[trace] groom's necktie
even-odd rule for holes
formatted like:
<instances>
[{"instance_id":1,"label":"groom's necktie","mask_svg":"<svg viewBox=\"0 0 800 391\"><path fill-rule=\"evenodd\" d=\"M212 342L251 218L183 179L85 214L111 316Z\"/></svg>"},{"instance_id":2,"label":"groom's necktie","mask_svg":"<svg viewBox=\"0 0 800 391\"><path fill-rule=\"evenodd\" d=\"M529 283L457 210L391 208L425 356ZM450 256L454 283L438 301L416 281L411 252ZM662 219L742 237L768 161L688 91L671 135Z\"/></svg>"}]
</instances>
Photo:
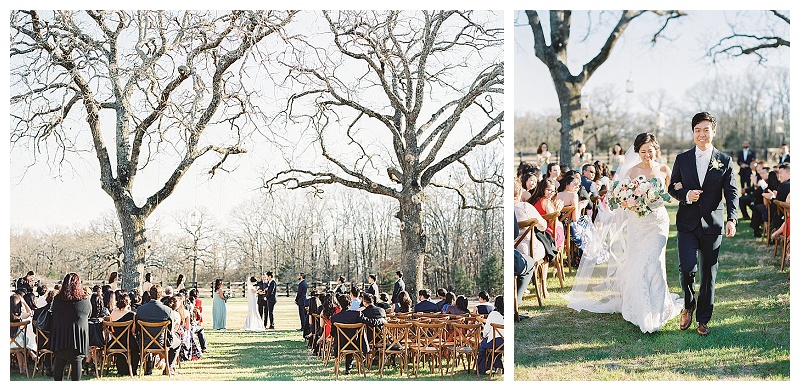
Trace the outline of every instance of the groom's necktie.
<instances>
[{"instance_id":1,"label":"groom's necktie","mask_svg":"<svg viewBox=\"0 0 800 391\"><path fill-rule=\"evenodd\" d=\"M703 185L705 177L710 161L713 147L709 147L706 151L703 151L698 148L695 149L697 169L698 178L701 186Z\"/></svg>"}]
</instances>

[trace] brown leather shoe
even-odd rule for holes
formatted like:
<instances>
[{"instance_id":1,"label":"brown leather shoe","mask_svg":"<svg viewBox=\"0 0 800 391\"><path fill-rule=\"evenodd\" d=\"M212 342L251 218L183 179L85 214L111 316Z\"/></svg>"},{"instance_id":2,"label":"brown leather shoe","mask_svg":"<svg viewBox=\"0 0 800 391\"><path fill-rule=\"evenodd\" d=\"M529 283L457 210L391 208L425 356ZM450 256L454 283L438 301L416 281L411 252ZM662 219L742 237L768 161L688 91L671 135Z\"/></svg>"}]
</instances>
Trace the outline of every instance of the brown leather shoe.
<instances>
[{"instance_id":1,"label":"brown leather shoe","mask_svg":"<svg viewBox=\"0 0 800 391\"><path fill-rule=\"evenodd\" d=\"M702 323L698 323L697 331L701 336L705 336L709 334L710 330L708 326L706 324Z\"/></svg>"},{"instance_id":2,"label":"brown leather shoe","mask_svg":"<svg viewBox=\"0 0 800 391\"><path fill-rule=\"evenodd\" d=\"M692 322L692 319L694 308L688 309L684 308L681 312L679 326L681 330L685 330L688 329Z\"/></svg>"}]
</instances>

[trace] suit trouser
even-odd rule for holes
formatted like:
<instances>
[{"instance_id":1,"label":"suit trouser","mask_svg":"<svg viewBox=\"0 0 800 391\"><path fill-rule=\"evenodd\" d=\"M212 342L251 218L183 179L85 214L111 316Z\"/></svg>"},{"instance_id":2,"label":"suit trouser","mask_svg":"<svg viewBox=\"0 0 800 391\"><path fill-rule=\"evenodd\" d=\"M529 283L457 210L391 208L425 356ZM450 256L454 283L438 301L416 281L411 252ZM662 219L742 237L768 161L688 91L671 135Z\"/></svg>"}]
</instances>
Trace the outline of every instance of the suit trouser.
<instances>
[{"instance_id":1,"label":"suit trouser","mask_svg":"<svg viewBox=\"0 0 800 391\"><path fill-rule=\"evenodd\" d=\"M85 359L86 355L81 353L76 349L64 349L55 352L54 356L53 373L55 381L62 381L63 379L64 370L68 363L70 366L70 379L73 381L81 381L82 363Z\"/></svg>"},{"instance_id":2,"label":"suit trouser","mask_svg":"<svg viewBox=\"0 0 800 391\"><path fill-rule=\"evenodd\" d=\"M260 318L263 319L264 326L267 327L267 318L265 315L265 313L267 309L267 301L266 297L263 297L259 296L257 302L257 306Z\"/></svg>"},{"instance_id":3,"label":"suit trouser","mask_svg":"<svg viewBox=\"0 0 800 391\"><path fill-rule=\"evenodd\" d=\"M266 314L264 317L264 326L267 327L272 326L273 327L275 326L274 317L274 309L276 302L276 298L267 299L266 308ZM269 326L268 325L269 322Z\"/></svg>"},{"instance_id":4,"label":"suit trouser","mask_svg":"<svg viewBox=\"0 0 800 391\"><path fill-rule=\"evenodd\" d=\"M303 333L305 333L307 324L307 312L305 306L301 304L298 304L298 308L300 320L300 329L301 329Z\"/></svg>"},{"instance_id":5,"label":"suit trouser","mask_svg":"<svg viewBox=\"0 0 800 391\"><path fill-rule=\"evenodd\" d=\"M711 318L713 310L715 280L718 266L717 262L722 235L704 233L701 224L692 231L678 231L678 245L680 265L680 283L684 296L684 305L686 309L696 309L696 320L700 323L707 323ZM699 270L700 276L699 290L695 292L695 276Z\"/></svg>"}]
</instances>

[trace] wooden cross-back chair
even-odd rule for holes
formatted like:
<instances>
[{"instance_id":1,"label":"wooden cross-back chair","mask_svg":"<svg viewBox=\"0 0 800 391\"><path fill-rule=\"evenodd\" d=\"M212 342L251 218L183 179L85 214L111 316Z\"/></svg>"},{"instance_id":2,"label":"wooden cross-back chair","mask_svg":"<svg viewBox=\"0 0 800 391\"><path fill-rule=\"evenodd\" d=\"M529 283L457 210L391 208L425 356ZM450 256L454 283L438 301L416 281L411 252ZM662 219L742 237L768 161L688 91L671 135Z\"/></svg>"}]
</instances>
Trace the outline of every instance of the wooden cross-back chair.
<instances>
[{"instance_id":1,"label":"wooden cross-back chair","mask_svg":"<svg viewBox=\"0 0 800 391\"><path fill-rule=\"evenodd\" d=\"M10 353L23 353L24 360L27 361L29 356L29 350L26 343L28 339L34 336L28 336L27 327L31 321L31 317L26 320L15 322L11 321L10 324L11 331L10 338ZM25 366L25 371L26 379L30 377L27 366ZM22 343L16 339L22 337Z\"/></svg>"},{"instance_id":2,"label":"wooden cross-back chair","mask_svg":"<svg viewBox=\"0 0 800 391\"><path fill-rule=\"evenodd\" d=\"M335 335L337 346L338 348L335 360L334 369L337 380L339 373L339 366L344 358L346 363L346 355L351 353L354 357L353 360L356 364L358 372L363 374L366 378L366 371L362 364L364 357L364 353L361 347L363 343L364 335L364 324L347 324L334 322L332 331Z\"/></svg>"},{"instance_id":3,"label":"wooden cross-back chair","mask_svg":"<svg viewBox=\"0 0 800 391\"><path fill-rule=\"evenodd\" d=\"M132 337L134 320L119 322L103 321L103 327L106 343L104 347L100 372L100 376L103 376L108 370L107 364L111 364L111 357L115 354L120 354L124 356L128 366L129 376L133 378L131 348L131 343L136 343Z\"/></svg>"},{"instance_id":4,"label":"wooden cross-back chair","mask_svg":"<svg viewBox=\"0 0 800 391\"><path fill-rule=\"evenodd\" d=\"M772 232L772 228L771 219L772 215L771 211L773 199L768 198L764 198L764 205L766 208L767 219L763 223L762 236L766 241L767 245L771 244L770 243L770 236Z\"/></svg>"},{"instance_id":5,"label":"wooden cross-back chair","mask_svg":"<svg viewBox=\"0 0 800 391\"><path fill-rule=\"evenodd\" d=\"M502 336L499 330L503 330L505 325L501 324L491 323L490 325L492 328L492 339L491 344L487 352L487 359L489 362L487 369L489 371L490 377L495 371L494 366L498 359L503 363L504 349L504 337L502 342L498 344L496 342L498 337L502 337Z\"/></svg>"},{"instance_id":6,"label":"wooden cross-back chair","mask_svg":"<svg viewBox=\"0 0 800 391\"><path fill-rule=\"evenodd\" d=\"M322 325L323 329L320 339L320 355L326 366L330 360L332 355L333 335L333 330L331 326L331 333L326 338L324 334L324 329L325 325L330 321L325 315L319 315L320 321Z\"/></svg>"},{"instance_id":7,"label":"wooden cross-back chair","mask_svg":"<svg viewBox=\"0 0 800 391\"><path fill-rule=\"evenodd\" d=\"M572 273L572 257L574 257L574 250L571 238L571 222L574 222L573 216L576 206L566 206L560 211L559 222L564 226L564 245L560 250L563 254L557 265L563 278L563 262L566 261L570 273Z\"/></svg>"},{"instance_id":8,"label":"wooden cross-back chair","mask_svg":"<svg viewBox=\"0 0 800 391\"><path fill-rule=\"evenodd\" d=\"M520 235L515 241L514 248L518 247L527 236L529 240L529 252L533 253L533 247L535 238L534 233L535 219L529 219L517 223L522 233ZM539 306L542 307L543 289L543 279L547 276L542 276L542 272L543 260L535 260L535 264L532 272L534 274L531 280L534 283L535 289L534 289ZM515 275L514 282L514 297L515 319L518 319L518 305L516 292L517 290L517 279Z\"/></svg>"},{"instance_id":9,"label":"wooden cross-back chair","mask_svg":"<svg viewBox=\"0 0 800 391\"><path fill-rule=\"evenodd\" d=\"M465 368L469 372L473 367L473 363L477 364L478 353L480 345L482 324L478 322L466 324L460 323L453 323L454 333L454 338L455 344L453 354L454 358L451 376L453 375L460 359L464 360Z\"/></svg>"},{"instance_id":10,"label":"wooden cross-back chair","mask_svg":"<svg viewBox=\"0 0 800 391\"><path fill-rule=\"evenodd\" d=\"M168 320L161 322L146 322L141 320L137 320L137 327L141 330L140 347L140 353L141 357L140 361L139 376L143 375L146 362L146 358L148 354L154 354L162 357L166 363L165 368L167 375L171 377L171 366L169 360L169 347L167 344L167 333L170 332L169 327L172 321Z\"/></svg>"},{"instance_id":11,"label":"wooden cross-back chair","mask_svg":"<svg viewBox=\"0 0 800 391\"><path fill-rule=\"evenodd\" d=\"M780 271L784 270L785 263L788 256L788 252L790 227L788 225L790 214L790 205L789 203L777 200L773 200L773 204L776 206L778 215L783 216L785 224L783 233L779 239L775 239L775 244L773 256L776 256L779 243L782 250L781 263Z\"/></svg>"},{"instance_id":12,"label":"wooden cross-back chair","mask_svg":"<svg viewBox=\"0 0 800 391\"><path fill-rule=\"evenodd\" d=\"M399 366L401 376L405 368L406 375L410 378L410 373L408 369L408 365L410 357L410 352L408 340L409 338L409 332L412 326L411 322L401 322L399 323L387 323L382 326L382 333L383 343L380 348L379 365L379 374L382 378L384 368L388 357L399 357L403 359L402 366Z\"/></svg>"},{"instance_id":13,"label":"wooden cross-back chair","mask_svg":"<svg viewBox=\"0 0 800 391\"><path fill-rule=\"evenodd\" d=\"M50 333L35 327L36 338L37 342L37 350L36 359L33 370L32 377L35 378L36 372L40 362L45 357L49 354L51 361L51 367L53 362L54 352L50 348ZM44 374L44 367L41 368Z\"/></svg>"},{"instance_id":14,"label":"wooden cross-back chair","mask_svg":"<svg viewBox=\"0 0 800 391\"><path fill-rule=\"evenodd\" d=\"M444 331L446 327L446 323L436 323L412 322L412 328L416 330L415 343L411 346L411 350L414 360L414 364L413 368L415 377L418 375L419 366L421 360L423 365L426 357L429 359L429 365L432 374L434 371L434 361L439 369L441 378L443 377L442 356L442 344Z\"/></svg>"}]
</instances>

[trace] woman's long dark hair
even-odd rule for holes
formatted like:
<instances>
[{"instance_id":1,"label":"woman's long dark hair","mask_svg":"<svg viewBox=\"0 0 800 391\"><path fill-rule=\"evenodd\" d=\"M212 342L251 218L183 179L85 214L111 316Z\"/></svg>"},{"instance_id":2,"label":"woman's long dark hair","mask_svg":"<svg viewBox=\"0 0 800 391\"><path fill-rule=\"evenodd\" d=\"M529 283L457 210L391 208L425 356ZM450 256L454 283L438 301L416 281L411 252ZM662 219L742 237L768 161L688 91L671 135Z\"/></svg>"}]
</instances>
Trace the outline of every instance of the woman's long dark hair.
<instances>
[{"instance_id":1,"label":"woman's long dark hair","mask_svg":"<svg viewBox=\"0 0 800 391\"><path fill-rule=\"evenodd\" d=\"M63 279L61 288L56 298L63 301L71 302L75 302L83 300L87 298L86 293L81 283L80 278L76 273L68 273Z\"/></svg>"},{"instance_id":2,"label":"woman's long dark hair","mask_svg":"<svg viewBox=\"0 0 800 391\"><path fill-rule=\"evenodd\" d=\"M399 305L400 311L397 312L410 312L412 307L412 302L408 292L404 291L400 291L399 301Z\"/></svg>"},{"instance_id":3,"label":"woman's long dark hair","mask_svg":"<svg viewBox=\"0 0 800 391\"><path fill-rule=\"evenodd\" d=\"M111 272L108 278L108 283L110 284L116 282L118 278L118 274L116 271L112 271L114 272Z\"/></svg>"},{"instance_id":4,"label":"woman's long dark hair","mask_svg":"<svg viewBox=\"0 0 800 391\"><path fill-rule=\"evenodd\" d=\"M460 295L456 298L455 305L455 306L465 312L468 312L468 300L465 296L461 295Z\"/></svg>"},{"instance_id":5,"label":"woman's long dark hair","mask_svg":"<svg viewBox=\"0 0 800 391\"><path fill-rule=\"evenodd\" d=\"M558 182L550 178L546 178L538 183L531 196L528 200L530 204L534 205L541 199L545 197L545 191L549 184L554 184L555 190L557 190L559 186Z\"/></svg>"},{"instance_id":6,"label":"woman's long dark hair","mask_svg":"<svg viewBox=\"0 0 800 391\"><path fill-rule=\"evenodd\" d=\"M222 285L223 280L221 278L217 278L214 283L214 291L216 291L220 289Z\"/></svg>"},{"instance_id":7,"label":"woman's long dark hair","mask_svg":"<svg viewBox=\"0 0 800 391\"><path fill-rule=\"evenodd\" d=\"M179 274L176 284L176 288L178 287L184 282L184 278L185 278L183 274Z\"/></svg>"},{"instance_id":8,"label":"woman's long dark hair","mask_svg":"<svg viewBox=\"0 0 800 391\"><path fill-rule=\"evenodd\" d=\"M322 313L326 318L330 319L330 318L335 312L335 305L333 299L333 295L332 295L328 293L325 297L322 304L323 308Z\"/></svg>"},{"instance_id":9,"label":"woman's long dark hair","mask_svg":"<svg viewBox=\"0 0 800 391\"><path fill-rule=\"evenodd\" d=\"M452 292L447 292L447 294L445 296L445 303L451 305L455 305L456 303L456 295Z\"/></svg>"},{"instance_id":10,"label":"woman's long dark hair","mask_svg":"<svg viewBox=\"0 0 800 391\"><path fill-rule=\"evenodd\" d=\"M494 307L495 311L499 312L502 315L504 315L504 300L502 295L495 297Z\"/></svg>"},{"instance_id":11,"label":"woman's long dark hair","mask_svg":"<svg viewBox=\"0 0 800 391\"><path fill-rule=\"evenodd\" d=\"M559 186L557 190L559 192L561 192L565 190L567 185L574 181L576 179L580 179L580 175L577 171L571 170L564 174L560 182L559 181Z\"/></svg>"}]
</instances>

